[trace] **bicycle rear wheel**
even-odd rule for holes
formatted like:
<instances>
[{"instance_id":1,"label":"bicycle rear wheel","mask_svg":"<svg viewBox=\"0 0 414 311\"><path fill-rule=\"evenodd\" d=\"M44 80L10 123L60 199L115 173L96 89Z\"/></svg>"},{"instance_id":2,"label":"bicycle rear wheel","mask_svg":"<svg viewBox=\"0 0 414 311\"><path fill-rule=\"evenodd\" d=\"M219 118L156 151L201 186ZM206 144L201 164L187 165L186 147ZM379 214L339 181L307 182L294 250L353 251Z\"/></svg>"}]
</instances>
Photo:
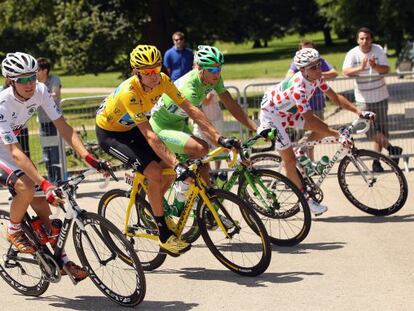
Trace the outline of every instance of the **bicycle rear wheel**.
<instances>
[{"instance_id":1,"label":"bicycle rear wheel","mask_svg":"<svg viewBox=\"0 0 414 311\"><path fill-rule=\"evenodd\" d=\"M311 228L311 216L308 203L299 189L285 176L272 170L255 169L247 173L251 176L251 182L247 180L241 175L238 191L239 195L250 204L259 215L262 221L265 226L271 242L276 245L281 246L293 246L298 244L306 238Z\"/></svg>"},{"instance_id":2,"label":"bicycle rear wheel","mask_svg":"<svg viewBox=\"0 0 414 311\"><path fill-rule=\"evenodd\" d=\"M408 188L406 179L403 173L396 163L388 157L380 153L374 151L361 149L353 151L352 155L346 157L340 162L338 170L338 181L341 189L348 200L360 210L369 214L377 216L384 216L393 214L400 210L404 205L407 199L408 193ZM383 172L374 172L372 168L374 160L379 161L384 170Z\"/></svg>"},{"instance_id":3,"label":"bicycle rear wheel","mask_svg":"<svg viewBox=\"0 0 414 311\"><path fill-rule=\"evenodd\" d=\"M131 245L117 228L107 220L98 214L85 212L79 218L82 222L84 228L81 228L75 221L73 231L73 239L76 251L81 262L88 272L91 279L98 289L110 299L119 305L132 307L137 305L144 299L146 291L146 285L145 276L140 262ZM103 232L109 235L111 240L108 243L103 236Z\"/></svg>"},{"instance_id":4,"label":"bicycle rear wheel","mask_svg":"<svg viewBox=\"0 0 414 311\"><path fill-rule=\"evenodd\" d=\"M7 229L7 225L10 219L10 213L0 210L0 274L7 284L8 284L17 291L24 295L31 296L40 296L47 290L50 284L46 279L37 261L34 257L34 255L21 253L12 246L6 239ZM28 229L23 222L23 226Z\"/></svg>"},{"instance_id":5,"label":"bicycle rear wheel","mask_svg":"<svg viewBox=\"0 0 414 311\"><path fill-rule=\"evenodd\" d=\"M125 219L126 213L130 198L129 192L118 189L114 189L105 193L100 200L98 207L98 214L107 219L115 225L127 238L132 245L140 260L144 270L149 271L153 270L162 265L165 260L167 255L161 251L157 237L158 235L158 229L152 215L150 205L142 198L137 195L134 207L132 209L130 219L128 219L128 232L124 232Z\"/></svg>"},{"instance_id":6,"label":"bicycle rear wheel","mask_svg":"<svg viewBox=\"0 0 414 311\"><path fill-rule=\"evenodd\" d=\"M250 160L256 169L269 169L274 170L278 172L280 172L282 168L282 161L281 157L275 154L269 153L258 153L260 154L255 154L250 157Z\"/></svg>"},{"instance_id":7,"label":"bicycle rear wheel","mask_svg":"<svg viewBox=\"0 0 414 311\"><path fill-rule=\"evenodd\" d=\"M226 233L218 226L211 213L205 203L200 203L197 208L197 217L201 234L208 247L215 257L225 266L232 271L244 276L256 276L264 272L270 264L271 256L271 250L269 238L263 225L256 213L251 209L247 203L234 194L220 189L211 189L208 195L213 206L217 212L225 227Z\"/></svg>"}]
</instances>

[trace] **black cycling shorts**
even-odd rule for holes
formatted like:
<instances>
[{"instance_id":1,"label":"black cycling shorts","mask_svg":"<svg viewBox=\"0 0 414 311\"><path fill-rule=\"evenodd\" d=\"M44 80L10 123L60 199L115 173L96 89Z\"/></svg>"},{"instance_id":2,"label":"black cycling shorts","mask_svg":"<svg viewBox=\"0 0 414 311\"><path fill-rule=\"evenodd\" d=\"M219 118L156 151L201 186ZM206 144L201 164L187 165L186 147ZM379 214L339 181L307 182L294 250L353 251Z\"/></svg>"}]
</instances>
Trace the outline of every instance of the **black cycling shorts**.
<instances>
[{"instance_id":1,"label":"black cycling shorts","mask_svg":"<svg viewBox=\"0 0 414 311\"><path fill-rule=\"evenodd\" d=\"M145 138L137 127L125 132L120 132L108 131L96 126L96 131L97 139L99 144L105 152L113 156L129 166L142 173L145 169L152 161L161 162L161 160L150 146Z\"/></svg>"}]
</instances>

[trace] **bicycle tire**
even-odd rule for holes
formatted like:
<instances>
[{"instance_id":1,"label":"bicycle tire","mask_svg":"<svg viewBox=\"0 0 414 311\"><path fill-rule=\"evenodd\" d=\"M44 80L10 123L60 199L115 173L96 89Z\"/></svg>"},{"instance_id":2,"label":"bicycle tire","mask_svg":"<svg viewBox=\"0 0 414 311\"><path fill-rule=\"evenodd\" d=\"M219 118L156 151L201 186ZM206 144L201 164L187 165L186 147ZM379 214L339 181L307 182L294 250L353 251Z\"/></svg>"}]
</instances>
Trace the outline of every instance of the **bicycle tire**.
<instances>
[{"instance_id":1,"label":"bicycle tire","mask_svg":"<svg viewBox=\"0 0 414 311\"><path fill-rule=\"evenodd\" d=\"M253 155L249 158L252 164L255 168L266 169L271 169L280 172L282 168L282 160L280 156L275 154L269 153L259 153Z\"/></svg>"},{"instance_id":2,"label":"bicycle tire","mask_svg":"<svg viewBox=\"0 0 414 311\"><path fill-rule=\"evenodd\" d=\"M126 215L126 211L130 198L129 192L119 189L114 189L105 193L100 200L98 206L98 214L112 222L126 237L126 232L124 232L124 219ZM162 265L168 255L161 251L158 240L153 240L142 237L128 237L127 238L132 245L140 260L142 266L145 271L151 271ZM158 236L158 229L152 215L151 207L146 201L139 196L136 196L135 209L133 209L129 222L129 229L136 234L144 233L152 233ZM104 232L105 238L108 238Z\"/></svg>"},{"instance_id":3,"label":"bicycle tire","mask_svg":"<svg viewBox=\"0 0 414 311\"><path fill-rule=\"evenodd\" d=\"M50 284L45 278L44 274L40 266L34 258L33 255L20 253L16 250L13 252L14 258L18 258L17 255L24 257L27 261L13 261L6 264L4 261L9 253L10 245L6 238L7 228L7 224L10 220L10 216L8 212L0 210L0 235L1 233L0 242L0 275L8 285L20 293L27 296L34 296L36 297L42 295L48 288ZM40 276L34 278L38 280L31 284L26 284L25 280L36 274ZM23 230L29 230L26 224L22 222ZM30 269L30 273L26 272ZM28 261L34 262L32 264ZM25 272L22 272L24 268Z\"/></svg>"},{"instance_id":4,"label":"bicycle tire","mask_svg":"<svg viewBox=\"0 0 414 311\"><path fill-rule=\"evenodd\" d=\"M403 207L407 199L408 193L408 188L407 181L404 174L395 162L388 157L375 151L359 149L353 151L351 156L347 156L341 160L338 168L338 172L337 176L340 187L346 198L355 206L362 211L375 216L387 216L395 213ZM357 170L352 158L355 158L360 168L363 169L365 174L372 173L374 177L370 184L366 183ZM372 166L373 160L378 160L385 169L383 173L373 172L368 166ZM385 201L380 202L378 198L380 195L388 197L385 200L386 205L378 206ZM357 194L362 194L361 198L356 198ZM376 207L371 205L376 203ZM354 167L354 171L350 170Z\"/></svg>"},{"instance_id":5,"label":"bicycle tire","mask_svg":"<svg viewBox=\"0 0 414 311\"><path fill-rule=\"evenodd\" d=\"M272 244L280 246L293 246L298 244L304 240L310 232L311 224L311 215L308 203L302 192L296 186L296 185L285 176L272 170L256 169L250 171L252 181L255 183L254 187L241 175L239 183L238 195L248 202L259 215L266 229ZM271 195L265 191L271 190ZM257 193L253 190L257 188Z\"/></svg>"},{"instance_id":6,"label":"bicycle tire","mask_svg":"<svg viewBox=\"0 0 414 311\"><path fill-rule=\"evenodd\" d=\"M140 262L131 245L118 228L103 217L94 213L85 212L80 215L79 219L82 223L84 228L80 227L77 222L74 223L73 234L73 240L78 257L88 273L91 280L101 292L111 300L120 305L130 307L135 306L142 302L146 293L146 285L145 276ZM113 247L107 244L102 232L111 233L111 242L116 244L117 248L122 248L122 252L115 252ZM106 268L113 268L117 270L111 274ZM91 259L95 256L95 261Z\"/></svg>"},{"instance_id":7,"label":"bicycle tire","mask_svg":"<svg viewBox=\"0 0 414 311\"><path fill-rule=\"evenodd\" d=\"M221 217L226 218L229 225L226 229L228 235L227 237L221 229L214 225L215 221L209 223L207 215L211 213L204 202L197 207L197 218L201 234L207 246L215 257L226 267L230 270L240 275L247 276L256 276L261 274L266 271L270 263L271 257L271 250L270 241L264 226L256 213L250 208L248 204L233 193L220 189L210 189L208 195L210 200Z\"/></svg>"}]
</instances>

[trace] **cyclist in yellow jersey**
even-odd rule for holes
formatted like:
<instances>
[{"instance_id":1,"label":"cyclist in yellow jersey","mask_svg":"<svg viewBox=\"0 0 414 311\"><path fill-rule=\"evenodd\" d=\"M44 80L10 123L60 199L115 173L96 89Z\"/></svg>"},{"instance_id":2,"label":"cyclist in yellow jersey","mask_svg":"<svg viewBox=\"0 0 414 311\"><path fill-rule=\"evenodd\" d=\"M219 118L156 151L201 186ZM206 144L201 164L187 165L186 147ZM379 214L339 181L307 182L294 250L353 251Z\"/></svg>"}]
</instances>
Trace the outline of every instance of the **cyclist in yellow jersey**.
<instances>
[{"instance_id":1,"label":"cyclist in yellow jersey","mask_svg":"<svg viewBox=\"0 0 414 311\"><path fill-rule=\"evenodd\" d=\"M193 106L183 96L174 85L168 76L160 72L162 58L159 50L155 46L147 45L139 45L130 53L130 63L133 69L133 76L122 82L114 92L106 98L98 110L96 120L96 131L98 141L103 150L144 174L148 181L148 197L159 229L161 249L176 257L190 249L190 245L174 236L167 226L164 217L162 198L172 181L168 176L162 176L162 169L169 167L176 169L177 180L185 180L188 176L188 169L178 162L174 154L172 154L154 132L148 121L147 115L158 100L161 95L165 94L172 98L200 127L207 135L211 141L219 142L226 147L231 148L232 139L223 137L219 134L201 111Z\"/></svg>"}]
</instances>

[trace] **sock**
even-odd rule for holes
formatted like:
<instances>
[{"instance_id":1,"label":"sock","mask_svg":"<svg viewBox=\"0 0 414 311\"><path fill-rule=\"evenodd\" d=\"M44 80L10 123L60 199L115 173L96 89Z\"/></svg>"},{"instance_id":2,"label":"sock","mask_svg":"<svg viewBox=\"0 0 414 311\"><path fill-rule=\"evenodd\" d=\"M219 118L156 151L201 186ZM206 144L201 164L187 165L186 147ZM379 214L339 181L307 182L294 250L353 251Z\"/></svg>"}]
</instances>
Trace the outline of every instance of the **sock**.
<instances>
[{"instance_id":1,"label":"sock","mask_svg":"<svg viewBox=\"0 0 414 311\"><path fill-rule=\"evenodd\" d=\"M391 151L393 147L390 143L387 148L386 148L389 153L391 153Z\"/></svg>"},{"instance_id":2,"label":"sock","mask_svg":"<svg viewBox=\"0 0 414 311\"><path fill-rule=\"evenodd\" d=\"M64 265L68 263L70 261L66 253L63 253L61 257L62 260Z\"/></svg>"},{"instance_id":3,"label":"sock","mask_svg":"<svg viewBox=\"0 0 414 311\"><path fill-rule=\"evenodd\" d=\"M165 243L172 234L172 232L168 229L164 216L154 216L155 220L156 220L157 226L159 230L159 238L162 243Z\"/></svg>"},{"instance_id":4,"label":"sock","mask_svg":"<svg viewBox=\"0 0 414 311\"><path fill-rule=\"evenodd\" d=\"M21 223L15 223L10 220L8 226L8 230L7 230L9 234L13 234L22 230L21 227Z\"/></svg>"}]
</instances>

